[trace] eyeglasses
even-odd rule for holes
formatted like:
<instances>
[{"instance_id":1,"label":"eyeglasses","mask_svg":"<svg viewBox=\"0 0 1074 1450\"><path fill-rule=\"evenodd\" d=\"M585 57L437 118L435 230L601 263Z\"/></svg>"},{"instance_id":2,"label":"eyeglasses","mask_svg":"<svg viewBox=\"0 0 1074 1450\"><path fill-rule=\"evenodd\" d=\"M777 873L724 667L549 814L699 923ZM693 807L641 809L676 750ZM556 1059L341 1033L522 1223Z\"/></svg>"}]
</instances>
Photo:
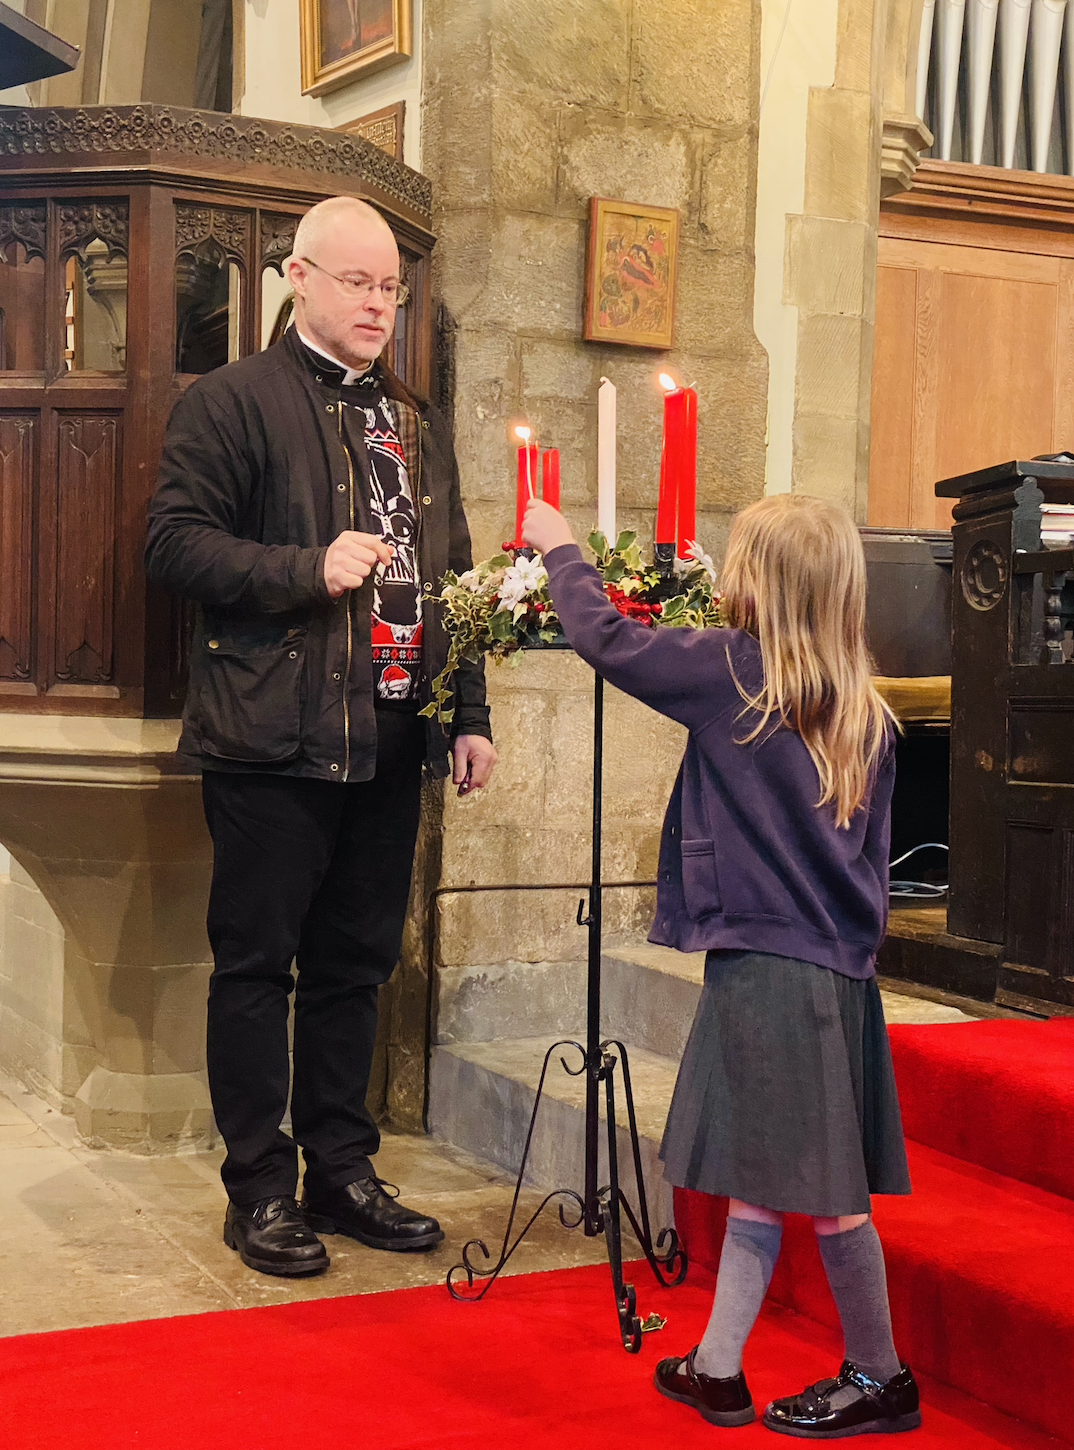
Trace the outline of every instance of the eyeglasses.
<instances>
[{"instance_id":1,"label":"eyeglasses","mask_svg":"<svg viewBox=\"0 0 1074 1450\"><path fill-rule=\"evenodd\" d=\"M390 306L403 306L410 296L410 287L391 278L379 284L369 279L360 279L342 276L332 273L307 257L300 257L302 262L338 282L347 295L357 301L364 301L370 297L375 290L379 290L384 301Z\"/></svg>"}]
</instances>

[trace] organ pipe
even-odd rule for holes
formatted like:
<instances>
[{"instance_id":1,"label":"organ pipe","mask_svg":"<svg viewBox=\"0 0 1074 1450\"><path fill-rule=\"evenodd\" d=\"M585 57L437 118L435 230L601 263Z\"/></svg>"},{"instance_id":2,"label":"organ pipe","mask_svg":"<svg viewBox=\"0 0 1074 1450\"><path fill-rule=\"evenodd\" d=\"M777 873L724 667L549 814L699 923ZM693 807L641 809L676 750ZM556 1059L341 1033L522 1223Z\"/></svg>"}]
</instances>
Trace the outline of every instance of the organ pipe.
<instances>
[{"instance_id":1,"label":"organ pipe","mask_svg":"<svg viewBox=\"0 0 1074 1450\"><path fill-rule=\"evenodd\" d=\"M1018 123L1031 13L1031 0L1001 0L999 13L1000 93L1000 139L999 152L1001 165L1010 170L1014 165Z\"/></svg>"},{"instance_id":2,"label":"organ pipe","mask_svg":"<svg viewBox=\"0 0 1074 1450\"><path fill-rule=\"evenodd\" d=\"M938 35L937 40L939 137L941 160L951 160L966 0L938 0Z\"/></svg>"},{"instance_id":3,"label":"organ pipe","mask_svg":"<svg viewBox=\"0 0 1074 1450\"><path fill-rule=\"evenodd\" d=\"M968 124L970 159L973 164L982 164L999 5L999 0L968 0L966 15L966 62L968 101Z\"/></svg>"}]
</instances>

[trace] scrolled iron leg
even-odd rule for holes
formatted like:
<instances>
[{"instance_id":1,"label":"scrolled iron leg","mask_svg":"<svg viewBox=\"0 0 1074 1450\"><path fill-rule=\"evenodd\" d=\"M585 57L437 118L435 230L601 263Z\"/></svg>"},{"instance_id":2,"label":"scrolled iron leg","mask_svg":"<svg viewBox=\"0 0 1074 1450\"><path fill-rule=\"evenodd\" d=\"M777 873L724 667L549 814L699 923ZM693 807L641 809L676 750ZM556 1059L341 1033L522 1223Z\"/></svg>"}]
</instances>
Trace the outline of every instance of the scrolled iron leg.
<instances>
[{"instance_id":1,"label":"scrolled iron leg","mask_svg":"<svg viewBox=\"0 0 1074 1450\"><path fill-rule=\"evenodd\" d=\"M634 1285L624 1283L620 1210L622 1196L619 1184L614 1081L616 1058L610 1053L602 1051L600 1074L605 1087L609 1177L609 1186L604 1197L604 1222L606 1243L623 1345L629 1353L639 1353L642 1341L641 1323L636 1311L636 1293Z\"/></svg>"}]
</instances>

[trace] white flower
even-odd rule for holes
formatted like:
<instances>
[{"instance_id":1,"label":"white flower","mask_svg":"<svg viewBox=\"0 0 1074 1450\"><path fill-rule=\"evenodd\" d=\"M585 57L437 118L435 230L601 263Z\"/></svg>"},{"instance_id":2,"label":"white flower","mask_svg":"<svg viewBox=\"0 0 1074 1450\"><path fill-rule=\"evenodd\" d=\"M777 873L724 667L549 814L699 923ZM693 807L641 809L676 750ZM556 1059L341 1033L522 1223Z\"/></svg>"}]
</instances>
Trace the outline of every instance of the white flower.
<instances>
[{"instance_id":1,"label":"white flower","mask_svg":"<svg viewBox=\"0 0 1074 1450\"><path fill-rule=\"evenodd\" d=\"M713 585L717 584L717 571L712 557L703 550L696 540L690 543L687 552L688 558L701 565Z\"/></svg>"},{"instance_id":2,"label":"white flower","mask_svg":"<svg viewBox=\"0 0 1074 1450\"><path fill-rule=\"evenodd\" d=\"M458 576L458 585L473 593L478 593L481 591L483 582L477 570L472 568Z\"/></svg>"},{"instance_id":3,"label":"white flower","mask_svg":"<svg viewBox=\"0 0 1074 1450\"><path fill-rule=\"evenodd\" d=\"M496 612L506 609L512 609L528 595L539 591L548 578L547 573L543 566L535 561L519 557L514 564L505 570L503 579L497 591L497 596L501 602Z\"/></svg>"}]
</instances>

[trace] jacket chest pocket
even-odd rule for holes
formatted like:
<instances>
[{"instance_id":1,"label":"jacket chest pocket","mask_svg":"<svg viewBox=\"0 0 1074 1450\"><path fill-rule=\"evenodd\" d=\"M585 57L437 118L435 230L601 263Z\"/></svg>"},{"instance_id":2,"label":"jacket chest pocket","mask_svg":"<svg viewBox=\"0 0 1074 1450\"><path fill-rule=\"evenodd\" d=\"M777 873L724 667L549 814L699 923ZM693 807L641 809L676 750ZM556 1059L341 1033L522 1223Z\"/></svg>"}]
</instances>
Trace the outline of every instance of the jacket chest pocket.
<instances>
[{"instance_id":1,"label":"jacket chest pocket","mask_svg":"<svg viewBox=\"0 0 1074 1450\"><path fill-rule=\"evenodd\" d=\"M683 893L688 914L693 920L723 910L716 867L714 843L713 839L683 839L681 849Z\"/></svg>"},{"instance_id":2,"label":"jacket chest pocket","mask_svg":"<svg viewBox=\"0 0 1074 1450\"><path fill-rule=\"evenodd\" d=\"M198 703L198 726L204 753L221 759L247 763L273 763L291 759L299 752L303 672L305 660L305 636L298 634L266 644L210 637L202 646L201 688Z\"/></svg>"}]
</instances>

